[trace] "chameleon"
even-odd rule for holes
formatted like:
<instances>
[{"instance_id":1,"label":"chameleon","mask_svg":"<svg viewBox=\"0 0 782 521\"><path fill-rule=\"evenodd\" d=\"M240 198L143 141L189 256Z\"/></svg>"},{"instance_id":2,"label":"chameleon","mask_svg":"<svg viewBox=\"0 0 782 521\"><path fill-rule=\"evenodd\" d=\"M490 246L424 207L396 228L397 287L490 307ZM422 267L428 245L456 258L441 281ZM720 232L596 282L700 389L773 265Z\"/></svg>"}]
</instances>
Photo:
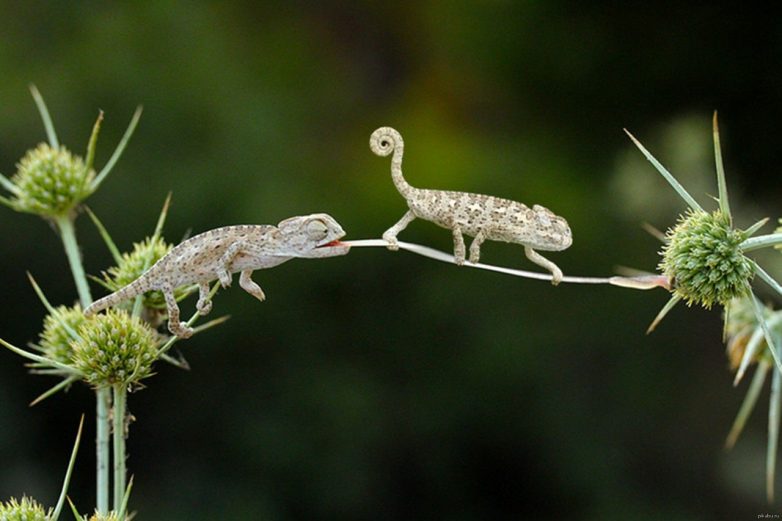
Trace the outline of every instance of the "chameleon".
<instances>
[{"instance_id":1,"label":"chameleon","mask_svg":"<svg viewBox=\"0 0 782 521\"><path fill-rule=\"evenodd\" d=\"M394 128L382 127L371 133L370 148L377 156L386 157L393 153L391 164L391 175L396 188L406 201L409 208L402 218L381 236L391 250L398 249L397 235L416 218L427 220L452 231L454 244L454 256L457 266L465 263L465 246L463 234L474 237L469 249L469 263L478 263L480 256L480 247L485 240L499 241L523 245L526 257L534 263L550 271L552 275L552 284L558 285L564 275L558 266L535 251L561 251L572 245L572 234L566 219L539 205L535 205L531 208L519 202L487 195L463 192L414 188L405 179L402 172L404 145L402 136Z\"/></svg>"},{"instance_id":2,"label":"chameleon","mask_svg":"<svg viewBox=\"0 0 782 521\"><path fill-rule=\"evenodd\" d=\"M231 285L233 273L240 272L239 283L241 288L262 302L266 296L260 287L251 277L253 270L271 268L281 264L293 258L322 258L347 254L350 248L348 244L339 241L345 234L341 226L329 214L317 213L312 215L292 217L281 221L276 227L271 225L236 225L223 227L204 232L186 240L176 246L133 282L115 292L96 301L85 309L84 313L87 317L151 290L158 290L163 293L167 307L169 331L184 339L192 336L193 330L180 321L180 311L174 296L174 290L180 286L198 284L199 296L196 307L200 315L207 315L213 306L209 296L209 283L218 278L223 288Z\"/></svg>"}]
</instances>

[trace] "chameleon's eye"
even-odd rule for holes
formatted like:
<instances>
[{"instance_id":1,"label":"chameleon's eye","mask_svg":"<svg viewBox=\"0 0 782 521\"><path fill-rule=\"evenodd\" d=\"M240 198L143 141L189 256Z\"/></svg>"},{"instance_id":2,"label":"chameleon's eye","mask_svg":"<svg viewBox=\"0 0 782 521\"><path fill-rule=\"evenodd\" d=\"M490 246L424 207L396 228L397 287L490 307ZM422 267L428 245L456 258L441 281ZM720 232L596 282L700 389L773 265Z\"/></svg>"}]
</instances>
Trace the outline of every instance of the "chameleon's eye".
<instances>
[{"instance_id":1,"label":"chameleon's eye","mask_svg":"<svg viewBox=\"0 0 782 521\"><path fill-rule=\"evenodd\" d=\"M306 228L306 233L311 239L318 240L324 239L328 233L328 229L325 223L321 220L317 219L313 219L307 223Z\"/></svg>"}]
</instances>

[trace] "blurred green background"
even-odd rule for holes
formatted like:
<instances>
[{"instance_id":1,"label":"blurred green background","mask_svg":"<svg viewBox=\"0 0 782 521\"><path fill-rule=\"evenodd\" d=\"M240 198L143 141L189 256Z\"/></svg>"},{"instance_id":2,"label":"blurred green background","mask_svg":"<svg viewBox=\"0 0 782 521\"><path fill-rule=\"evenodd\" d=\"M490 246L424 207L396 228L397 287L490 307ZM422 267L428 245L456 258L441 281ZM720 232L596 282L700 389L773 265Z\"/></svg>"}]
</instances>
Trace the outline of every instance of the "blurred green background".
<instances>
[{"instance_id":1,"label":"blurred green background","mask_svg":"<svg viewBox=\"0 0 782 521\"><path fill-rule=\"evenodd\" d=\"M47 100L62 143L82 155L98 108L106 112L96 164L104 164L138 103L145 105L142 121L116 170L89 203L124 251L150 233L167 191L175 193L165 235L169 241L229 223L275 223L289 216L325 210L341 222L351 238L376 238L406 211L390 180L389 163L368 151L368 136L378 126L393 125L406 139L405 173L413 186L473 191L544 205L569 219L576 240L570 250L549 255L567 274L603 276L622 265L654 270L659 243L639 228L644 220L665 230L685 207L621 132L626 126L705 203L716 192L709 118L719 109L728 180L740 226L780 214L779 123L782 112L782 25L770 15L742 5L727 9L671 3L630 5L574 2L121 2L0 2L0 171L10 176L23 152L46 138L27 86L34 81ZM721 447L746 387L734 389L723 351L720 312L678 307L651 337L643 331L667 298L665 292L549 284L441 264L404 252L372 248L321 261L294 261L255 276L269 298L262 305L237 288L218 294L213 315L231 314L228 324L179 345L193 368L188 373L161 363L145 389L130 395L129 471L136 476L131 502L140 519L388 520L617 519L746 519L777 510L764 500L765 396L738 446L728 454ZM31 409L26 404L56 380L27 374L20 359L7 351L0 354L0 498L26 493L54 505L80 413L90 416L70 495L83 512L94 507L93 394L81 384ZM0 336L19 345L36 340L45 313L25 279L29 269L54 303L71 304L77 296L58 238L42 220L0 208ZM97 274L111 265L111 257L85 215L76 224L88 273ZM452 241L447 231L417 220L400 238L449 250ZM519 246L486 243L482 261L533 270ZM766 258L767 269L780 275L777 253Z\"/></svg>"}]
</instances>

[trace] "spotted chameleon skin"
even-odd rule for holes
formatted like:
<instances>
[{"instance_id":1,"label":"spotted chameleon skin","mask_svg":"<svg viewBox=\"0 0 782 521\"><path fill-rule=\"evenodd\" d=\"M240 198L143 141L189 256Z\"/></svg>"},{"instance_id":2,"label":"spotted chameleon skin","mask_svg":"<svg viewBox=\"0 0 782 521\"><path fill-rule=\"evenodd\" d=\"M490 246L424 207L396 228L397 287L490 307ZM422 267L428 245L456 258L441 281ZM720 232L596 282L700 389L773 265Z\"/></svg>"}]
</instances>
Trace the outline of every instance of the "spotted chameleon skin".
<instances>
[{"instance_id":1,"label":"spotted chameleon skin","mask_svg":"<svg viewBox=\"0 0 782 521\"><path fill-rule=\"evenodd\" d=\"M565 219L556 215L545 207L534 205L532 209L519 202L487 195L463 192L413 188L408 202L409 208L416 217L430 221L444 228L453 229L458 226L463 234L473 237L484 231L485 239L497 241L527 245L537 250L550 251L559 251L568 248L572 243L571 231Z\"/></svg>"},{"instance_id":2,"label":"spotted chameleon skin","mask_svg":"<svg viewBox=\"0 0 782 521\"><path fill-rule=\"evenodd\" d=\"M381 127L373 132L370 138L370 149L379 156L392 155L391 164L392 179L399 192L406 200L409 210L398 222L382 235L392 250L397 248L397 234L416 218L427 220L452 231L454 242L454 256L457 264L462 265L465 260L464 234L475 238L470 247L470 262L477 263L480 257L480 246L485 240L489 240L520 244L525 247L525 254L530 260L552 272L552 284L558 284L562 278L562 272L555 264L539 254L534 250L561 251L572 245L572 234L566 219L537 204L531 208L519 202L487 195L463 192L414 188L406 181L402 172L402 162L404 147L402 136L393 128Z\"/></svg>"},{"instance_id":3,"label":"spotted chameleon skin","mask_svg":"<svg viewBox=\"0 0 782 521\"><path fill-rule=\"evenodd\" d=\"M164 295L168 310L170 331L184 338L191 336L193 331L179 321L179 309L174 296L174 290L179 287L194 284L199 286L198 310L203 316L210 311L209 284L212 280L219 279L224 288L231 284L231 274L241 272L240 287L263 302L265 296L260 287L250 277L254 270L271 268L294 258L318 258L348 254L349 246L338 241L346 234L339 224L329 215L321 213L287 219L275 226L267 225L236 225L214 229L195 236L177 245L139 278L118 291L100 299L85 309L85 315L89 316L151 290L160 290Z\"/></svg>"}]
</instances>

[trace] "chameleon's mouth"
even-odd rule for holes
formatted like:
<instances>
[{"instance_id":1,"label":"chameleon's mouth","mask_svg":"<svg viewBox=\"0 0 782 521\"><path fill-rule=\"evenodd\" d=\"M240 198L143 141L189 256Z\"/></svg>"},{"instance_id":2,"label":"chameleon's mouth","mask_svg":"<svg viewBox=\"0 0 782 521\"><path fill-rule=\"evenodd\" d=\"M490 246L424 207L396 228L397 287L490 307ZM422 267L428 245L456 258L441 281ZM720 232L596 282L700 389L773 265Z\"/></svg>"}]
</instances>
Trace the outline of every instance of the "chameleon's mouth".
<instances>
[{"instance_id":1,"label":"chameleon's mouth","mask_svg":"<svg viewBox=\"0 0 782 521\"><path fill-rule=\"evenodd\" d=\"M338 240L334 240L327 243L323 244L317 246L317 248L324 248L333 247L348 246L348 245Z\"/></svg>"}]
</instances>

